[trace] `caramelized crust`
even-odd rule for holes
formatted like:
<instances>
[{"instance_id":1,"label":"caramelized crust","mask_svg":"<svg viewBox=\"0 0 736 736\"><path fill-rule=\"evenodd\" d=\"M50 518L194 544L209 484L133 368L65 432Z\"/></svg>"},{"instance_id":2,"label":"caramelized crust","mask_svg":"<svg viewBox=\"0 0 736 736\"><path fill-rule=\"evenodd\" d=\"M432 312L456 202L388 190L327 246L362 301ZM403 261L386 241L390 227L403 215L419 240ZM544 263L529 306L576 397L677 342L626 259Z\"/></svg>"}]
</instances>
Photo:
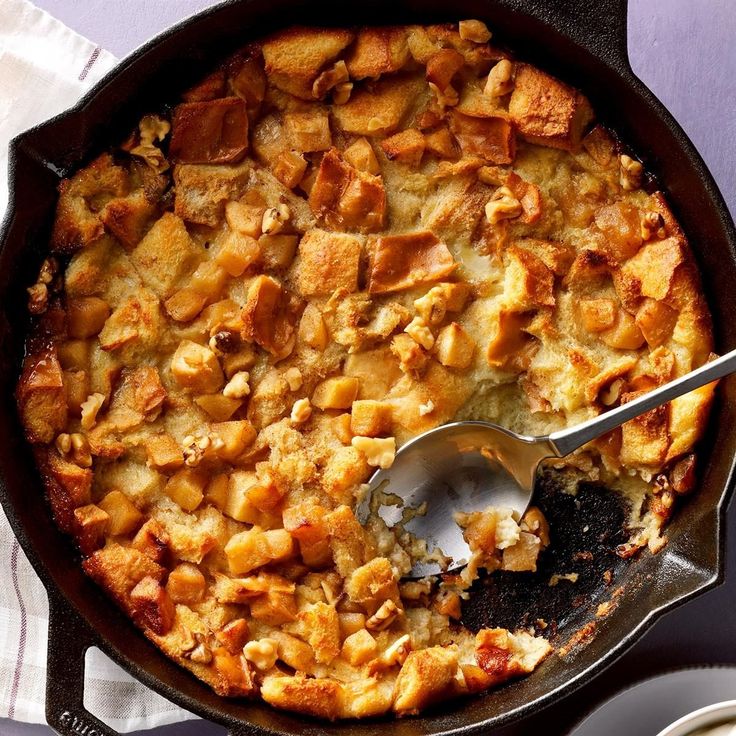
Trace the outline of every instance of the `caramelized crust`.
<instances>
[{"instance_id":1,"label":"caramelized crust","mask_svg":"<svg viewBox=\"0 0 736 736\"><path fill-rule=\"evenodd\" d=\"M440 553L396 527L389 529L374 511L393 496L376 494L366 523L355 517L358 500L375 469L390 467L400 446L421 432L458 419L486 419L528 435L542 435L592 418L710 360L713 348L710 319L689 246L662 193L642 190L643 168L598 124L583 93L489 44L491 32L480 20L453 24L350 29L293 27L251 43L186 91L168 118L147 114L126 142L61 182L49 256L28 292L34 322L16 392L19 413L58 526L77 540L88 573L163 652L225 697L261 698L275 707L325 719L415 714L443 699L479 692L534 671L553 645L528 630L484 629L474 635L461 625L463 600L476 577L499 570L532 574L556 534L537 507L520 516L499 507L457 516L470 551L461 574L407 581L413 562ZM711 384L643 415L553 466L572 493L580 481L598 481L630 502L626 556L647 545L657 552L676 497L697 485L696 445L706 426L715 386Z\"/></svg>"}]
</instances>

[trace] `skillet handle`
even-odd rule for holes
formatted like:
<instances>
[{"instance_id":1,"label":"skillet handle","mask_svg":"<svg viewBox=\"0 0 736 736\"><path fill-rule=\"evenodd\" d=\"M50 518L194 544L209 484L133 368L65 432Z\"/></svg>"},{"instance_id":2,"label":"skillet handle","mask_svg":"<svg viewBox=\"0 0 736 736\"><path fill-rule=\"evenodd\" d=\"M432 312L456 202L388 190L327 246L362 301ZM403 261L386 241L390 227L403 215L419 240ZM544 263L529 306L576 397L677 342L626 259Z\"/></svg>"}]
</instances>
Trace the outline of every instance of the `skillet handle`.
<instances>
[{"instance_id":1,"label":"skillet handle","mask_svg":"<svg viewBox=\"0 0 736 736\"><path fill-rule=\"evenodd\" d=\"M47 664L46 703L46 721L60 736L120 736L118 732L106 725L86 710L83 703L85 654L88 648L96 643L88 627L71 608L58 601L49 600L49 638Z\"/></svg>"},{"instance_id":2,"label":"skillet handle","mask_svg":"<svg viewBox=\"0 0 736 736\"><path fill-rule=\"evenodd\" d=\"M537 12L559 31L623 71L629 71L627 44L627 30L628 0L552 0L541 4ZM528 0L522 0L521 5L528 8Z\"/></svg>"}]
</instances>

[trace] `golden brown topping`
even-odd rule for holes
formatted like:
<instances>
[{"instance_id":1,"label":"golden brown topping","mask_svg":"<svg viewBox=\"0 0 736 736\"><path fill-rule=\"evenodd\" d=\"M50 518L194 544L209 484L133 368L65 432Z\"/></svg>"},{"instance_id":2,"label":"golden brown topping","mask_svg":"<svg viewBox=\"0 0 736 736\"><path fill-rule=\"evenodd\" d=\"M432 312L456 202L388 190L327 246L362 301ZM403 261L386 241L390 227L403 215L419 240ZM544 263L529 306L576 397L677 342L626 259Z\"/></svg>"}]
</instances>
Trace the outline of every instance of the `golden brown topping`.
<instances>
[{"instance_id":1,"label":"golden brown topping","mask_svg":"<svg viewBox=\"0 0 736 736\"><path fill-rule=\"evenodd\" d=\"M357 292L362 249L361 242L357 237L342 233L332 233L318 229L313 229L306 232L299 244L299 259L295 265L295 276L298 292L304 296L329 295L340 289L347 293Z\"/></svg>"},{"instance_id":2,"label":"golden brown topping","mask_svg":"<svg viewBox=\"0 0 736 736\"><path fill-rule=\"evenodd\" d=\"M402 27L361 28L347 59L347 68L351 77L355 79L376 78L383 74L392 73L398 71L405 66L409 59L406 28Z\"/></svg>"},{"instance_id":3,"label":"golden brown topping","mask_svg":"<svg viewBox=\"0 0 736 736\"><path fill-rule=\"evenodd\" d=\"M430 232L418 232L401 235L380 236L374 241L369 276L368 290L371 294L398 291L441 279L449 275L455 268L456 264L446 245L440 241Z\"/></svg>"},{"instance_id":4,"label":"golden brown topping","mask_svg":"<svg viewBox=\"0 0 736 736\"><path fill-rule=\"evenodd\" d=\"M245 103L239 97L230 97L203 102L184 103L175 108L173 116L173 129L169 151L174 160L183 163L236 163L242 159L248 149L248 121Z\"/></svg>"},{"instance_id":5,"label":"golden brown topping","mask_svg":"<svg viewBox=\"0 0 736 736\"><path fill-rule=\"evenodd\" d=\"M130 594L130 602L134 616L142 626L150 629L156 634L160 636L164 635L170 630L175 618L175 610L174 605L166 591L157 579L151 577L145 577L134 587Z\"/></svg>"},{"instance_id":6,"label":"golden brown topping","mask_svg":"<svg viewBox=\"0 0 736 736\"><path fill-rule=\"evenodd\" d=\"M507 118L501 116L478 118L462 114L458 111L454 111L450 119L450 126L465 156L479 156L493 164L512 164L515 157L516 151L516 145L513 127Z\"/></svg>"},{"instance_id":7,"label":"golden brown topping","mask_svg":"<svg viewBox=\"0 0 736 736\"><path fill-rule=\"evenodd\" d=\"M375 232L384 226L386 204L386 196L381 178L358 170L344 161L336 149L331 149L324 156L309 196L309 204L315 214L322 223L333 230L357 230L361 232Z\"/></svg>"},{"instance_id":8,"label":"golden brown topping","mask_svg":"<svg viewBox=\"0 0 736 736\"><path fill-rule=\"evenodd\" d=\"M381 141L380 145L388 159L415 168L419 167L425 148L425 139L421 132L413 128L409 128Z\"/></svg>"}]
</instances>

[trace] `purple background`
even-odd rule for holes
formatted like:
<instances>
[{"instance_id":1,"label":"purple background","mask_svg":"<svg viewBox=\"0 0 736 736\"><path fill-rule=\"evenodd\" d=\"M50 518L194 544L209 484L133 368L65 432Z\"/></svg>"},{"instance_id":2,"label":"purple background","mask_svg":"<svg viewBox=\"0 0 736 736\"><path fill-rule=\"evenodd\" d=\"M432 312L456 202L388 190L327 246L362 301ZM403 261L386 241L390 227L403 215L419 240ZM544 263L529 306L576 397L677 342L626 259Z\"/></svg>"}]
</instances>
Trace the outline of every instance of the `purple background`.
<instances>
[{"instance_id":1,"label":"purple background","mask_svg":"<svg viewBox=\"0 0 736 736\"><path fill-rule=\"evenodd\" d=\"M633 69L662 100L690 136L713 173L732 212L736 211L736 4L731 0L629 0L629 51ZM736 597L736 579L731 573L736 562L736 507L729 513L727 574L732 578L726 584L662 618L635 647L605 673L567 699L516 726L495 732L495 736L520 736L535 733L562 734L605 698L645 676L675 667L697 664L736 663L736 619L731 610ZM123 0L35 0L36 4L120 57L169 25L213 3L202 0ZM147 732L159 736L211 736L224 731L195 721ZM7 736L48 736L49 728L12 723L0 719L0 735ZM655 736L641 733L630 736Z\"/></svg>"}]
</instances>

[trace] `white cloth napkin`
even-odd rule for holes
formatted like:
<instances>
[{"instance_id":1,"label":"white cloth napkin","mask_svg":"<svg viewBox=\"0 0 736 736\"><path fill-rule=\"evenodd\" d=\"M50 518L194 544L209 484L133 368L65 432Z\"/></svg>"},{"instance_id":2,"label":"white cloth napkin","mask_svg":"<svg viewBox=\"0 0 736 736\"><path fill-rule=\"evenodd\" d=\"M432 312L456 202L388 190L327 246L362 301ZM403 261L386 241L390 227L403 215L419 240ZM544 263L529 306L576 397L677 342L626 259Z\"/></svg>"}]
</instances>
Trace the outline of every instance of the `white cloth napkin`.
<instances>
[{"instance_id":1,"label":"white cloth napkin","mask_svg":"<svg viewBox=\"0 0 736 736\"><path fill-rule=\"evenodd\" d=\"M116 58L25 0L0 0L0 220L7 206L7 149L10 139L24 130L68 108L117 63ZM44 723L47 642L48 638L48 603L45 590L19 546L4 515L0 509L0 716L32 723ZM129 676L97 649L87 652L86 667L85 707L117 731L126 732L176 722L195 717L157 695Z\"/></svg>"}]
</instances>

